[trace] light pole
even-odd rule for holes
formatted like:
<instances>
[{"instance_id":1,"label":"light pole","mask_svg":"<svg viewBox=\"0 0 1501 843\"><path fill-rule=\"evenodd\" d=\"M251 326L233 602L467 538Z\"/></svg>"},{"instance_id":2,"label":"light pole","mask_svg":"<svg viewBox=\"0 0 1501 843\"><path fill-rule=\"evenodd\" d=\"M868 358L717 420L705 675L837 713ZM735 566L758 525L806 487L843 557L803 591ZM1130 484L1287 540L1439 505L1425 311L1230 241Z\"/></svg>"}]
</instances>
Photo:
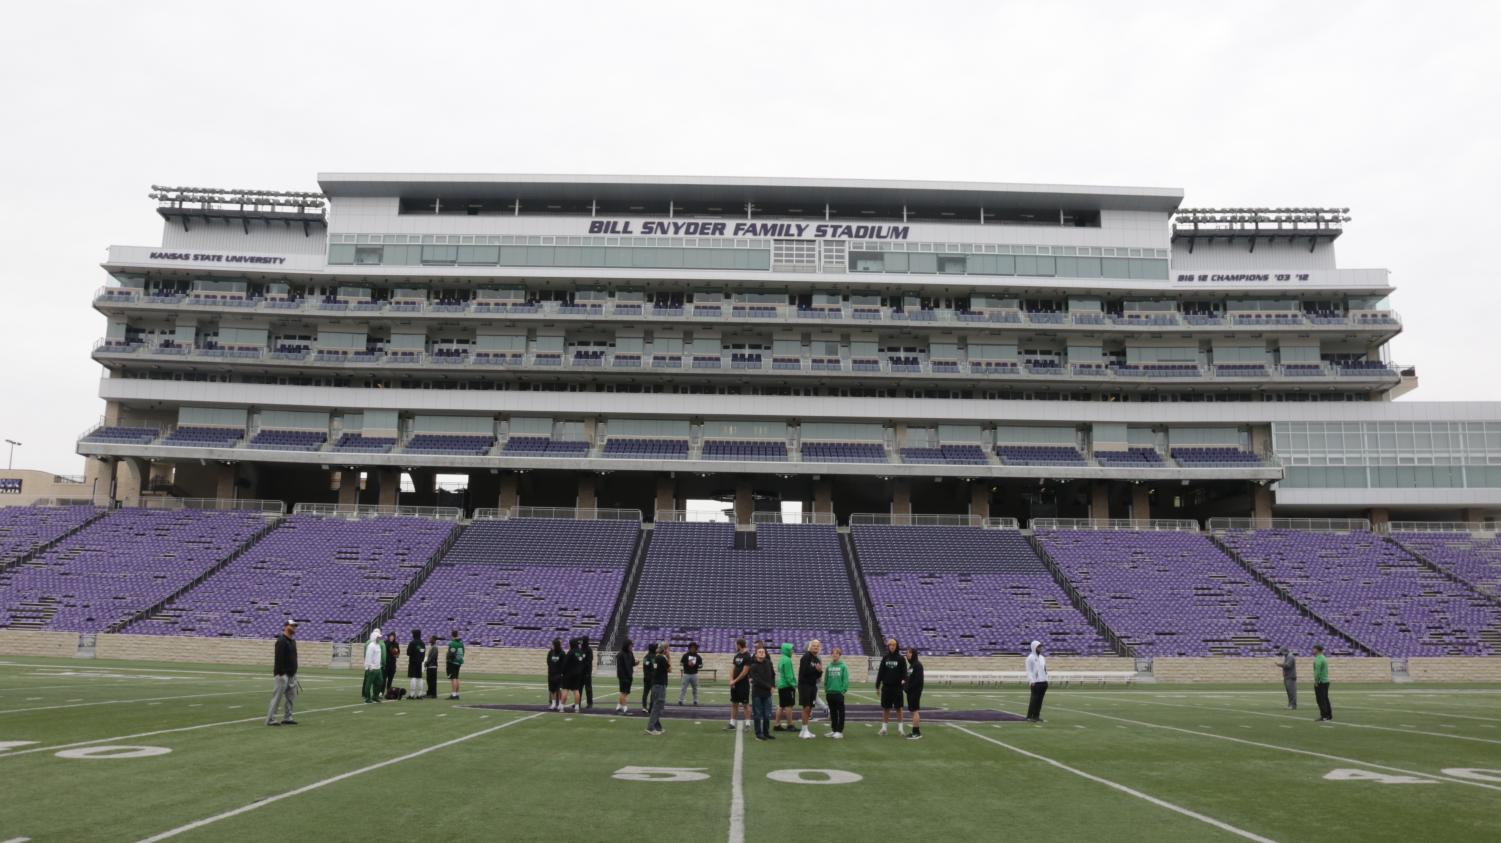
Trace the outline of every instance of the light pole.
<instances>
[{"instance_id":1,"label":"light pole","mask_svg":"<svg viewBox=\"0 0 1501 843\"><path fill-rule=\"evenodd\" d=\"M11 470L13 467L14 448L23 444L15 440L5 439L4 441L10 446L8 459L7 470Z\"/></svg>"}]
</instances>

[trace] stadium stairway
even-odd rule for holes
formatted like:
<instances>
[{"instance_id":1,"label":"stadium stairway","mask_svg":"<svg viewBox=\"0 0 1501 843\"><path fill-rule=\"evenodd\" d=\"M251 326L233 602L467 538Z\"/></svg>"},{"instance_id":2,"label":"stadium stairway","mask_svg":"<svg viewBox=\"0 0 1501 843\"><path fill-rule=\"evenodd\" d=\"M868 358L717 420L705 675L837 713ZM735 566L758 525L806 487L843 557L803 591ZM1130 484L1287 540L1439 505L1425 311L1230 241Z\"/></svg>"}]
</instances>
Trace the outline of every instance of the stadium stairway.
<instances>
[{"instance_id":1,"label":"stadium stairway","mask_svg":"<svg viewBox=\"0 0 1501 843\"><path fill-rule=\"evenodd\" d=\"M392 619L407 601L427 580L432 574L441 560L447 555L467 528L467 525L458 525L427 559L414 577L382 609L374 618L363 626L358 635L350 639L353 644L367 641L372 631L385 625Z\"/></svg>"},{"instance_id":2,"label":"stadium stairway","mask_svg":"<svg viewBox=\"0 0 1501 843\"><path fill-rule=\"evenodd\" d=\"M627 636L629 607L634 599L641 573L649 548L655 524L642 523L618 596L600 642L600 648L612 653L619 650Z\"/></svg>"},{"instance_id":3,"label":"stadium stairway","mask_svg":"<svg viewBox=\"0 0 1501 843\"><path fill-rule=\"evenodd\" d=\"M15 567L24 564L58 544L65 541L94 522L108 514L109 510L101 508L95 514L51 541L38 546L27 552L7 560L0 560L0 573Z\"/></svg>"},{"instance_id":4,"label":"stadium stairway","mask_svg":"<svg viewBox=\"0 0 1501 843\"><path fill-rule=\"evenodd\" d=\"M1312 620L1328 631L1330 635L1343 641L1359 652L1369 656L1381 656L1375 650L1339 628L1301 603L1281 586L1243 558L1239 554L1212 532L1205 532L1210 541L1251 576L1269 589L1281 599L1295 608L1299 613Z\"/></svg>"},{"instance_id":5,"label":"stadium stairway","mask_svg":"<svg viewBox=\"0 0 1501 843\"><path fill-rule=\"evenodd\" d=\"M868 655L884 652L882 634L875 616L874 607L852 538L849 526L839 527L840 542L845 561L847 573L851 580L851 588L856 597L862 624L862 633Z\"/></svg>"},{"instance_id":6,"label":"stadium stairway","mask_svg":"<svg viewBox=\"0 0 1501 843\"><path fill-rule=\"evenodd\" d=\"M1133 657L1137 655L1123 639L1103 621L1064 573L1056 561L1037 539L1035 533L1026 533L1026 539L1048 570L1055 581L1068 596L1071 603L1090 623L1101 636L1110 643L1118 656L1125 657Z\"/></svg>"},{"instance_id":7,"label":"stadium stairway","mask_svg":"<svg viewBox=\"0 0 1501 843\"><path fill-rule=\"evenodd\" d=\"M175 600L216 574L229 564L244 554L283 522L283 516L270 518L264 527L252 535L236 550L173 593L149 607L125 618L108 627L104 632L111 633L119 633L136 621L152 618Z\"/></svg>"}]
</instances>

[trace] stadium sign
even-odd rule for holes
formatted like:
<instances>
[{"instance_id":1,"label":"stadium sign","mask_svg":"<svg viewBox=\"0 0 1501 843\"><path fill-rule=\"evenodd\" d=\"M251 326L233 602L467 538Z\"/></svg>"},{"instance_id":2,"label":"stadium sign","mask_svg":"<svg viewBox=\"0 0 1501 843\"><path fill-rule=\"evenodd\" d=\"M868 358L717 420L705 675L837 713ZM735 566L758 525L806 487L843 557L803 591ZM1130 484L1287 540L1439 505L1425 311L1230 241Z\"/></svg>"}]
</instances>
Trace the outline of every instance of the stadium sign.
<instances>
[{"instance_id":1,"label":"stadium sign","mask_svg":"<svg viewBox=\"0 0 1501 843\"><path fill-rule=\"evenodd\" d=\"M278 265L286 263L287 258L278 256L222 254L194 252L151 251L149 257L153 260L183 261L240 264L263 264Z\"/></svg>"},{"instance_id":2,"label":"stadium sign","mask_svg":"<svg viewBox=\"0 0 1501 843\"><path fill-rule=\"evenodd\" d=\"M1175 280L1179 283L1237 283L1306 282L1310 280L1310 273L1179 273Z\"/></svg>"},{"instance_id":3,"label":"stadium sign","mask_svg":"<svg viewBox=\"0 0 1501 843\"><path fill-rule=\"evenodd\" d=\"M733 223L720 221L641 219L594 219L589 221L587 234L598 234L660 236L750 237L793 238L802 239L865 239L908 240L911 227L903 225L739 221Z\"/></svg>"},{"instance_id":4,"label":"stadium sign","mask_svg":"<svg viewBox=\"0 0 1501 843\"><path fill-rule=\"evenodd\" d=\"M5 478L0 480L0 494L22 494L23 480L20 478Z\"/></svg>"}]
</instances>

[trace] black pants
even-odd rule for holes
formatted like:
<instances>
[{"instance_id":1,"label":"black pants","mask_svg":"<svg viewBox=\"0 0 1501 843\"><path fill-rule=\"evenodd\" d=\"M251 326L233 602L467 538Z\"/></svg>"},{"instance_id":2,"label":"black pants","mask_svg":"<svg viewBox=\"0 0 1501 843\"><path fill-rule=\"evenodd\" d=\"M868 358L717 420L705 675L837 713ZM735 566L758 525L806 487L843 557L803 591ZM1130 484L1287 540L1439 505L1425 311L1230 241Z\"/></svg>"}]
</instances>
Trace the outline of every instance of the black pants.
<instances>
[{"instance_id":1,"label":"black pants","mask_svg":"<svg viewBox=\"0 0 1501 843\"><path fill-rule=\"evenodd\" d=\"M592 672L585 674L583 678L583 690L586 702L586 707L592 708L594 702L592 684Z\"/></svg>"},{"instance_id":2,"label":"black pants","mask_svg":"<svg viewBox=\"0 0 1501 843\"><path fill-rule=\"evenodd\" d=\"M845 695L841 693L826 693L826 700L829 710L831 729L833 733L842 733L845 725Z\"/></svg>"},{"instance_id":3,"label":"black pants","mask_svg":"<svg viewBox=\"0 0 1501 843\"><path fill-rule=\"evenodd\" d=\"M642 709L648 711L649 707L651 688L651 683L644 683L642 701Z\"/></svg>"},{"instance_id":4,"label":"black pants","mask_svg":"<svg viewBox=\"0 0 1501 843\"><path fill-rule=\"evenodd\" d=\"M1316 683L1314 687L1317 704L1322 718L1327 719L1332 719L1332 709L1329 698L1329 683Z\"/></svg>"},{"instance_id":5,"label":"black pants","mask_svg":"<svg viewBox=\"0 0 1501 843\"><path fill-rule=\"evenodd\" d=\"M384 684L384 692L388 696L392 688L396 671L394 665L384 670L383 674Z\"/></svg>"},{"instance_id":6,"label":"black pants","mask_svg":"<svg viewBox=\"0 0 1501 843\"><path fill-rule=\"evenodd\" d=\"M435 665L426 667L426 696L429 698L436 698L437 694L437 667Z\"/></svg>"},{"instance_id":7,"label":"black pants","mask_svg":"<svg viewBox=\"0 0 1501 843\"><path fill-rule=\"evenodd\" d=\"M1040 714L1044 698L1049 686L1047 682L1035 683L1030 686L1031 691L1027 714L1028 720L1036 720L1040 719Z\"/></svg>"}]
</instances>

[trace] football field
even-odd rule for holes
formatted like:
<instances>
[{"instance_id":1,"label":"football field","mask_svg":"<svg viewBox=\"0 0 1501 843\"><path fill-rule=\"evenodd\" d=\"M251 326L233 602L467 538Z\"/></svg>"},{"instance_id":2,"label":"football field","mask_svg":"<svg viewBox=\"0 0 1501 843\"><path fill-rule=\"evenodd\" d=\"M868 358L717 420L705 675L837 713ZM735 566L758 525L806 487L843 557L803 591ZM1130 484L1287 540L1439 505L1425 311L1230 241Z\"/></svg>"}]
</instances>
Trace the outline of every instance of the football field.
<instances>
[{"instance_id":1,"label":"football field","mask_svg":"<svg viewBox=\"0 0 1501 843\"><path fill-rule=\"evenodd\" d=\"M862 839L1193 841L1501 840L1501 686L1340 685L1334 662L1333 724L1316 723L1310 684L1298 711L1285 710L1279 681L1262 686L1055 687L1047 699L1043 725L995 718L1026 709L1025 688L928 688L923 741L878 736L871 722L851 719L845 739L798 740L791 732L770 743L727 730L727 690L709 685L703 705L665 723L665 736L644 736L638 685L630 717L612 716L614 677L597 676L596 716L543 712L544 687L533 677L466 676L462 698L362 704L357 671L304 670L295 727L265 727L272 678L261 668L0 658L0 841L520 840L815 841ZM850 704L871 705L870 687L856 680Z\"/></svg>"}]
</instances>

